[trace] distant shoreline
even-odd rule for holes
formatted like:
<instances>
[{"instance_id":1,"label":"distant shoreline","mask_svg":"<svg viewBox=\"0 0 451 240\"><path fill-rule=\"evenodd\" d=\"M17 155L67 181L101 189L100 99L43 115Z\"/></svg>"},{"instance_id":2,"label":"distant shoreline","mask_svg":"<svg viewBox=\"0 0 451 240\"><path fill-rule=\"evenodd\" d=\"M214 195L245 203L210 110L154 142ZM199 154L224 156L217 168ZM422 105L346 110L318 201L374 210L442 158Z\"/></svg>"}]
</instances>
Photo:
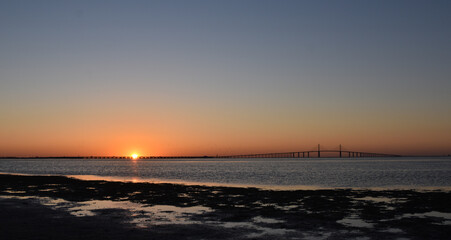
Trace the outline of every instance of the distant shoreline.
<instances>
[{"instance_id":1,"label":"distant shoreline","mask_svg":"<svg viewBox=\"0 0 451 240\"><path fill-rule=\"evenodd\" d=\"M31 157L9 156L3 156L5 157L0 157L0 159L133 159L132 157L126 156L37 156ZM137 158L140 159L195 159L216 158L222 159L225 158L230 158L227 156L144 156ZM417 158L432 157L436 158L441 157L445 158L447 157L451 157L451 155L401 155L403 156L387 157L376 157L379 158ZM351 157L341 157L343 159L361 159L367 157L357 157L359 158ZM293 159L318 159L318 157L301 158L295 157ZM329 157L319 157L326 159L340 158L340 157ZM269 157L272 158L293 158L291 157ZM265 158L263 157L255 157L258 158Z\"/></svg>"},{"instance_id":2,"label":"distant shoreline","mask_svg":"<svg viewBox=\"0 0 451 240\"><path fill-rule=\"evenodd\" d=\"M132 157L126 156L52 156L48 157L44 156L40 157L41 156L29 157L20 157L16 156L12 157L7 156L9 157L0 157L0 159L133 159ZM216 158L218 157L208 156L151 156L147 157L140 157L137 159L174 159L179 158L183 159L188 158L188 159L201 158Z\"/></svg>"}]
</instances>

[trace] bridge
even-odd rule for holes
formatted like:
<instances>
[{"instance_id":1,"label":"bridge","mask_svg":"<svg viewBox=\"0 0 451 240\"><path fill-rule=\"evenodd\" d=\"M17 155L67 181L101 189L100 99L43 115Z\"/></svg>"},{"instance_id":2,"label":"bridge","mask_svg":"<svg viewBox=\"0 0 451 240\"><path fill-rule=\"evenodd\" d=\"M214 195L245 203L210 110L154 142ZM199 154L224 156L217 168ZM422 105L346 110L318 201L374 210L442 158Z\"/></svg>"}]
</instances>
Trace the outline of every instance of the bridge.
<instances>
[{"instance_id":1,"label":"bridge","mask_svg":"<svg viewBox=\"0 0 451 240\"><path fill-rule=\"evenodd\" d=\"M342 158L344 157L349 158L353 158L366 157L364 158L373 157L401 157L401 155L381 153L363 152L357 151L343 150L342 145L339 145L339 149L328 149L330 150L320 148L320 144L318 144L317 149L313 150L292 152L273 153L253 154L236 155L224 156L218 156L218 158L307 158L336 157Z\"/></svg>"},{"instance_id":2,"label":"bridge","mask_svg":"<svg viewBox=\"0 0 451 240\"><path fill-rule=\"evenodd\" d=\"M255 154L229 155L219 156L221 155L213 156L139 156L138 159L185 159L208 158L313 158L336 157L340 158L381 157L401 157L401 155L380 153L363 152L359 151L354 151L343 149L341 144L337 149L321 149L319 143L318 146L313 150L298 151L294 152L271 153ZM7 158L30 158L53 159L67 158L70 159L132 159L132 156L63 156L41 157L35 156L37 157L0 157L0 159Z\"/></svg>"}]
</instances>

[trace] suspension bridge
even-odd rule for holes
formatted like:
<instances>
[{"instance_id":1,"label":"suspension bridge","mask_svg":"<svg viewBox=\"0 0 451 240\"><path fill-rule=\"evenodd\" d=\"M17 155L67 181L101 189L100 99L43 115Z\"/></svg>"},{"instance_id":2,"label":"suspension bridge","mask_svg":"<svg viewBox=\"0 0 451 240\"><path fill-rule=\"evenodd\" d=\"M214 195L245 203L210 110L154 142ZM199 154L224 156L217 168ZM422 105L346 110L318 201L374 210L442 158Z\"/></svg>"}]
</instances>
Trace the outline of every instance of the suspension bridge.
<instances>
[{"instance_id":1,"label":"suspension bridge","mask_svg":"<svg viewBox=\"0 0 451 240\"><path fill-rule=\"evenodd\" d=\"M401 157L401 155L381 153L366 152L356 151L347 150L342 148L340 144L338 149L321 149L320 144L318 144L316 149L312 150L292 152L273 153L253 154L236 155L224 156L218 156L218 158L316 158L327 157L350 158L355 158L366 157L364 158L373 157Z\"/></svg>"}]
</instances>

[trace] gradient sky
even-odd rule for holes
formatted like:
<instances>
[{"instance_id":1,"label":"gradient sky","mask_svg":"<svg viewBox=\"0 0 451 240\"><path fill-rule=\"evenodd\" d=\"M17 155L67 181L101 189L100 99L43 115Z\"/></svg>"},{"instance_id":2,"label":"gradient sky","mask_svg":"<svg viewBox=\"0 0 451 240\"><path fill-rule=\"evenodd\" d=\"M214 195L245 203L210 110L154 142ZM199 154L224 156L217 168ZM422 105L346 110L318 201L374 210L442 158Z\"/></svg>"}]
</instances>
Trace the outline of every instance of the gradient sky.
<instances>
[{"instance_id":1,"label":"gradient sky","mask_svg":"<svg viewBox=\"0 0 451 240\"><path fill-rule=\"evenodd\" d=\"M0 156L71 155L128 155L135 152L145 155L207 155L309 150L319 143L325 148L335 148L340 144L350 150L411 154L451 154L451 1L195 1L4 1L0 1Z\"/></svg>"}]
</instances>

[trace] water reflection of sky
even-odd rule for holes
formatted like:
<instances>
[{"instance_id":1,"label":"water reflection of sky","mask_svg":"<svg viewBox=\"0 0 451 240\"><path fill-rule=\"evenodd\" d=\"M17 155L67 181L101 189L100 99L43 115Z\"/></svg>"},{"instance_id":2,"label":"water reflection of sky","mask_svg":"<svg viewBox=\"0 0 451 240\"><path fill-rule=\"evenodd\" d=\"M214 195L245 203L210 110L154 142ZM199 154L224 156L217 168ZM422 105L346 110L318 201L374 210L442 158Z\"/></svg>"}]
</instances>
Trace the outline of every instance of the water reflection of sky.
<instances>
[{"instance_id":1,"label":"water reflection of sky","mask_svg":"<svg viewBox=\"0 0 451 240\"><path fill-rule=\"evenodd\" d=\"M250 238L255 238L271 236L277 238L285 236L300 234L297 230L291 229L283 228L286 220L257 216L254 217L248 221L222 221L203 217L216 210L204 206L180 207L169 205L151 205L128 201L94 200L78 202L73 202L62 199L58 199L46 197L26 196L18 196L10 195L8 196L0 196L0 199L6 199L26 201L32 201L53 209L65 211L74 216L79 218L97 216L108 217L118 219L124 223L137 228L148 228L153 226L176 225L190 225L194 224L205 225L220 227L227 229L241 229L245 237ZM353 231L366 231L370 229L390 233L403 233L403 230L387 226L384 228L376 228L377 222L363 220L356 212L352 212L335 223L354 229ZM432 211L431 212L394 215L394 219L383 219L379 222L404 219L427 218L435 218L435 224L451 226L451 213ZM330 236L332 232L324 231L318 232L302 232L302 236L322 239ZM355 198L354 201L371 201L381 203L388 203L398 200L394 198L380 198L366 197L364 198ZM9 193L14 194L11 190Z\"/></svg>"},{"instance_id":2,"label":"water reflection of sky","mask_svg":"<svg viewBox=\"0 0 451 240\"><path fill-rule=\"evenodd\" d=\"M204 221L202 217L194 218L201 215L215 211L208 207L201 206L185 207L180 207L169 205L149 205L127 201L96 200L80 202L73 202L62 199L58 199L46 197L22 196L0 196L0 199L14 199L27 200L37 202L42 205L50 207L54 209L66 211L72 215L78 217L90 217L98 215L108 216L116 218L120 218L123 222L138 228L146 228L157 225L190 224L195 224L210 225L218 227L247 229L248 234L247 237L257 237L267 235L280 236L290 232L296 232L293 230L274 227L274 228L262 226L262 225L282 223L285 222L280 220L258 216L247 222L224 222L212 220Z\"/></svg>"},{"instance_id":3,"label":"water reflection of sky","mask_svg":"<svg viewBox=\"0 0 451 240\"><path fill-rule=\"evenodd\" d=\"M131 161L99 159L73 159L69 160L53 159L3 159L0 163L0 171L11 173L46 174L86 177L85 175L100 176L97 180L107 180L141 182L159 182L175 183L232 186L249 186L291 189L296 186L298 189L339 188L406 188L413 189L433 187L451 187L451 161L447 158L395 158L373 159L338 159L239 159L231 161L218 159L202 160L147 160Z\"/></svg>"}]
</instances>

